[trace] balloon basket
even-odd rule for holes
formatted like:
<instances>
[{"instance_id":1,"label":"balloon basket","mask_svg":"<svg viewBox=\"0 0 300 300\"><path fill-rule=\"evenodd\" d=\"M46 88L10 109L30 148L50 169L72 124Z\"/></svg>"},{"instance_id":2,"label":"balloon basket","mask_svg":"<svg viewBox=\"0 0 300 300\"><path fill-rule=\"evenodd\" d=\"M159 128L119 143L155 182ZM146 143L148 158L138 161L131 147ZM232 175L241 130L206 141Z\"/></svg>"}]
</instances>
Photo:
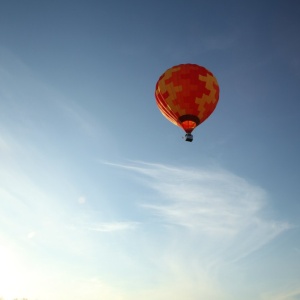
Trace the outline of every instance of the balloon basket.
<instances>
[{"instance_id":1,"label":"balloon basket","mask_svg":"<svg viewBox=\"0 0 300 300\"><path fill-rule=\"evenodd\" d=\"M191 133L187 133L185 136L185 141L190 142L194 141L193 140L193 135Z\"/></svg>"}]
</instances>

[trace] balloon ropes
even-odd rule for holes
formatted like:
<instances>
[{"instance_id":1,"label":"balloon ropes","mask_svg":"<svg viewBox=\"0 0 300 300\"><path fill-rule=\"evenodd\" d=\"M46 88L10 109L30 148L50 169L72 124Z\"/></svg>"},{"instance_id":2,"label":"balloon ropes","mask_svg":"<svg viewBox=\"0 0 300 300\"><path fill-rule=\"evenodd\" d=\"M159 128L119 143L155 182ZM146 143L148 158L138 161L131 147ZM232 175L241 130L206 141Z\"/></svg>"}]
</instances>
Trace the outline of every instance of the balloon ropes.
<instances>
[{"instance_id":1,"label":"balloon ropes","mask_svg":"<svg viewBox=\"0 0 300 300\"><path fill-rule=\"evenodd\" d=\"M219 99L219 86L217 80L211 72L204 67L194 64L180 64L165 71L160 77L156 85L155 96L157 105L162 114L171 122L186 131L185 140L191 142L193 138L192 132L196 127L202 123L212 114L216 107Z\"/></svg>"}]
</instances>

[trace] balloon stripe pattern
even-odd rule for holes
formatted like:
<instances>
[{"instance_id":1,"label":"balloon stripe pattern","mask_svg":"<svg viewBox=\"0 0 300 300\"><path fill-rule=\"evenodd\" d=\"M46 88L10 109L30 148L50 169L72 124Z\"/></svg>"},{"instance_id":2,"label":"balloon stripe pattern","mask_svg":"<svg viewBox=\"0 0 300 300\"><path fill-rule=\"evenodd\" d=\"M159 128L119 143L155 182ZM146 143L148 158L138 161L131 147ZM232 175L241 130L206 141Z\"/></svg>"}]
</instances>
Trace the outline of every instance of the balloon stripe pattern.
<instances>
[{"instance_id":1,"label":"balloon stripe pattern","mask_svg":"<svg viewBox=\"0 0 300 300\"><path fill-rule=\"evenodd\" d=\"M206 120L212 113L215 109L219 99L219 86L217 80L211 72L204 67L194 64L181 64L168 69L159 79L156 85L155 96L157 105L162 114L170 121L181 128L188 133L192 133L193 129Z\"/></svg>"}]
</instances>

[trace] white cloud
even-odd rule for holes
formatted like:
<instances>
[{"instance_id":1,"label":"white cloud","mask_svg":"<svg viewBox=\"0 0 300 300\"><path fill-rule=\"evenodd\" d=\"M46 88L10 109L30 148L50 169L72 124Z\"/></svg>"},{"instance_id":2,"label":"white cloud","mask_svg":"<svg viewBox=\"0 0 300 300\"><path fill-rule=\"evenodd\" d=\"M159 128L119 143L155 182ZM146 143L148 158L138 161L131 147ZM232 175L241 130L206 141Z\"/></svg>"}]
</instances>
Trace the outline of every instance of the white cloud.
<instances>
[{"instance_id":1,"label":"white cloud","mask_svg":"<svg viewBox=\"0 0 300 300\"><path fill-rule=\"evenodd\" d=\"M229 172L220 169L210 170L202 170L190 168L168 166L159 164L137 163L128 165L115 165L137 173L142 174L144 182L149 188L157 193L156 203L145 203L141 205L167 226L179 226L205 239L211 247L217 241L222 243L217 250L222 251L222 257L228 261L236 261L259 249L291 226L287 223L270 219L265 216L268 200L268 195L262 188L249 182L244 179Z\"/></svg>"},{"instance_id":2,"label":"white cloud","mask_svg":"<svg viewBox=\"0 0 300 300\"><path fill-rule=\"evenodd\" d=\"M139 223L133 222L101 222L103 223L98 223L91 226L87 229L94 231L105 232L113 232L118 231L131 230L136 228L138 224Z\"/></svg>"},{"instance_id":3,"label":"white cloud","mask_svg":"<svg viewBox=\"0 0 300 300\"><path fill-rule=\"evenodd\" d=\"M285 290L285 291L278 293L268 293L262 296L262 299L265 300L296 300L300 298L300 288L298 287L294 287L294 288L290 286L290 287Z\"/></svg>"},{"instance_id":4,"label":"white cloud","mask_svg":"<svg viewBox=\"0 0 300 300\"><path fill-rule=\"evenodd\" d=\"M268 195L263 189L229 172L222 170L205 170L148 163L134 163L125 165L114 165L133 174L148 187L139 205L150 218L144 218L144 224L132 221L125 214L117 219L109 218L107 211L91 212L88 207L79 207L74 204L74 199L85 202L85 194L78 194L78 190L68 191L65 197L55 197L62 191L47 191L20 169L4 169L0 171L1 185L0 189L2 217L2 226L11 230L6 236L22 237L27 236L28 254L30 249L41 249L39 255L45 255L45 259L35 257L37 273L45 271L49 266L69 274L69 282L60 287L61 278L48 287L49 272L42 276L33 273L31 282L40 276L43 292L49 288L48 298L63 299L70 289L75 292L73 299L97 299L101 297L108 299L179 299L234 299L226 293L226 287L218 278L217 273L226 271L234 276L231 266L268 243L291 225L266 218ZM74 266L86 274L81 279L71 274ZM55 170L49 169L48 175L55 177ZM33 291L36 282L28 284ZM123 281L123 286L119 286L118 280ZM18 247L24 253L23 244ZM89 279L94 273L97 279ZM123 278L128 269L131 273ZM104 277L111 272L111 278ZM14 187L18 181L18 190ZM153 201L147 202L149 196ZM98 271L97 265L102 265ZM71 260L66 263L66 258ZM55 295L50 292L55 291Z\"/></svg>"},{"instance_id":5,"label":"white cloud","mask_svg":"<svg viewBox=\"0 0 300 300\"><path fill-rule=\"evenodd\" d=\"M65 101L61 102L57 102L57 104L60 108L63 114L69 119L77 125L87 136L94 137L99 133L99 129L101 132L103 131L101 127L96 124L96 121L92 119L92 116L80 106L65 99Z\"/></svg>"}]
</instances>

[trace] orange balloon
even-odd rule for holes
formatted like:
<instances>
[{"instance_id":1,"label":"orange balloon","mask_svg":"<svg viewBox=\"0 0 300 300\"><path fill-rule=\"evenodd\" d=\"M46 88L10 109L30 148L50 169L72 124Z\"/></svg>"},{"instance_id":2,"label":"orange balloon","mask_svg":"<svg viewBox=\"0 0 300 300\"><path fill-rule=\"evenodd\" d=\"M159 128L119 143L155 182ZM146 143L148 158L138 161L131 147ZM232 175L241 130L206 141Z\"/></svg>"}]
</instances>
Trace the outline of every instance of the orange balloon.
<instances>
[{"instance_id":1,"label":"orange balloon","mask_svg":"<svg viewBox=\"0 0 300 300\"><path fill-rule=\"evenodd\" d=\"M194 64L181 64L171 68L161 75L156 85L155 96L157 105L163 115L170 121L184 130L189 135L194 129L208 118L215 109L219 99L219 86L217 80L211 72L204 67Z\"/></svg>"}]
</instances>

